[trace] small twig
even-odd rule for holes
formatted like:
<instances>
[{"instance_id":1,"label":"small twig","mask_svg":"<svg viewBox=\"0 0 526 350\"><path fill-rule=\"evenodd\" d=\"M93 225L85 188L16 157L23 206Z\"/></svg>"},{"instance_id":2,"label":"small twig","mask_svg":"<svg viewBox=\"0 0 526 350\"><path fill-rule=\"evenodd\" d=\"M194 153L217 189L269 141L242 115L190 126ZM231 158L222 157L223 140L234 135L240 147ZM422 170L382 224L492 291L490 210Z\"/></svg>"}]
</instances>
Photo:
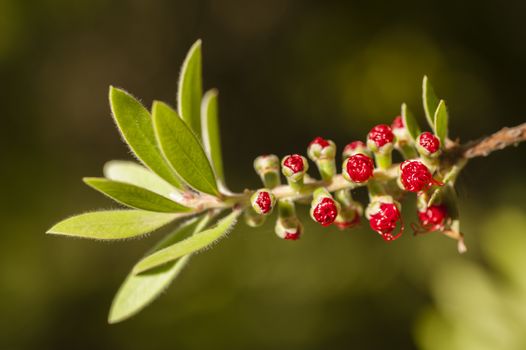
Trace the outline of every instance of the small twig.
<instances>
[{"instance_id":1,"label":"small twig","mask_svg":"<svg viewBox=\"0 0 526 350\"><path fill-rule=\"evenodd\" d=\"M491 135L472 142L469 142L461 147L461 156L467 159L478 157L484 157L497 150L500 150L513 145L516 145L521 142L526 141L526 123L524 123L514 127L506 127Z\"/></svg>"}]
</instances>

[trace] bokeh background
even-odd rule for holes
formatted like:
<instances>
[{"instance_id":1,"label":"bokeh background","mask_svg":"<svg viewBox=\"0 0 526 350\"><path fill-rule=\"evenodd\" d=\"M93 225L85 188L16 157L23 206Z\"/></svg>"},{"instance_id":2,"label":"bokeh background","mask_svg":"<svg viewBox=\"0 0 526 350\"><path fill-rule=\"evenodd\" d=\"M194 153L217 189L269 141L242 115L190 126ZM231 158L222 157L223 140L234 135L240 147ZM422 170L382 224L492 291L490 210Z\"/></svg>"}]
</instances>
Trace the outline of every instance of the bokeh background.
<instances>
[{"instance_id":1,"label":"bokeh background","mask_svg":"<svg viewBox=\"0 0 526 350\"><path fill-rule=\"evenodd\" d=\"M133 263L161 236L158 232L143 240L105 243L46 236L43 232L63 217L95 208L116 206L81 183L81 176L99 176L106 159L131 159L111 120L106 92L110 84L126 88L149 106L154 98L174 103L178 71L188 47L198 38L203 38L205 87L220 89L220 112L227 180L235 191L259 186L252 168L252 158L263 153L305 152L306 144L316 135L332 138L341 146L354 139L363 139L372 124L391 121L404 101L424 120L420 99L421 76L428 73L439 95L447 100L451 117L451 135L465 141L525 121L526 42L524 1L323 1L276 0L262 1L222 0L204 1L0 0L0 181L0 349L386 349L526 349L526 145L472 161L459 179L462 225L470 252L458 257L453 241L436 234L415 238L409 234L387 245L365 226L353 231L321 230L307 220L304 239L291 243L275 238L272 219L262 229L250 230L242 223L214 249L197 256L172 287L161 298L135 318L111 327L105 321L114 294ZM404 203L407 222L415 219L411 201Z\"/></svg>"}]
</instances>

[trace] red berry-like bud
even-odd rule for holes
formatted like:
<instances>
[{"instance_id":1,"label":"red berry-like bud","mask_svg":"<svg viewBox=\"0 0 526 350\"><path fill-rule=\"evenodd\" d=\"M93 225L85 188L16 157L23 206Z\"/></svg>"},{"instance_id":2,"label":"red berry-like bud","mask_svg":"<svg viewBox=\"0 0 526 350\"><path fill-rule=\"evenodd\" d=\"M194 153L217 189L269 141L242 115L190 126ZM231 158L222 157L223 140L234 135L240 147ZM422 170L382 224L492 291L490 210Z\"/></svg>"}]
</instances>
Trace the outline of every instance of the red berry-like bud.
<instances>
[{"instance_id":1,"label":"red berry-like bud","mask_svg":"<svg viewBox=\"0 0 526 350\"><path fill-rule=\"evenodd\" d=\"M397 206L393 203L380 203L376 211L369 215L369 219L370 227L375 231L381 235L384 240L389 241L394 240L400 237L403 230L403 226L398 234L394 235L391 233L395 230L398 223L401 219L401 215L399 210Z\"/></svg>"},{"instance_id":2,"label":"red berry-like bud","mask_svg":"<svg viewBox=\"0 0 526 350\"><path fill-rule=\"evenodd\" d=\"M303 156L297 154L293 154L286 157L283 161L283 166L291 170L292 173L299 173L304 171L305 166L304 157L301 157Z\"/></svg>"},{"instance_id":3,"label":"red berry-like bud","mask_svg":"<svg viewBox=\"0 0 526 350\"><path fill-rule=\"evenodd\" d=\"M368 145L370 140L370 142L374 143L377 149L389 143L393 143L394 135L390 126L384 124L380 124L372 128L368 135Z\"/></svg>"},{"instance_id":4,"label":"red berry-like bud","mask_svg":"<svg viewBox=\"0 0 526 350\"><path fill-rule=\"evenodd\" d=\"M314 220L324 226L328 226L334 222L338 214L338 208L336 202L332 198L328 197L323 197L318 202L311 210L311 214Z\"/></svg>"},{"instance_id":5,"label":"red berry-like bud","mask_svg":"<svg viewBox=\"0 0 526 350\"><path fill-rule=\"evenodd\" d=\"M355 154L360 153L368 155L370 152L367 147L365 143L361 141L353 141L345 146L342 153L343 154L343 158L345 159Z\"/></svg>"},{"instance_id":6,"label":"red berry-like bud","mask_svg":"<svg viewBox=\"0 0 526 350\"><path fill-rule=\"evenodd\" d=\"M437 153L440 149L440 140L434 135L430 132L424 132L418 136L418 144L424 151L427 155L431 155Z\"/></svg>"},{"instance_id":7,"label":"red berry-like bud","mask_svg":"<svg viewBox=\"0 0 526 350\"><path fill-rule=\"evenodd\" d=\"M292 217L288 218L279 218L276 222L275 232L277 236L283 239L290 240L295 240L299 239L303 231L303 226L296 217Z\"/></svg>"},{"instance_id":8,"label":"red berry-like bud","mask_svg":"<svg viewBox=\"0 0 526 350\"><path fill-rule=\"evenodd\" d=\"M255 192L251 197L251 203L254 210L259 214L265 215L271 212L275 204L275 198L272 193L265 189L262 189Z\"/></svg>"},{"instance_id":9,"label":"red berry-like bud","mask_svg":"<svg viewBox=\"0 0 526 350\"><path fill-rule=\"evenodd\" d=\"M336 152L336 146L334 142L330 140L327 140L321 137L316 137L309 145L307 151L308 155L311 160L316 161L323 159L334 159Z\"/></svg>"},{"instance_id":10,"label":"red berry-like bud","mask_svg":"<svg viewBox=\"0 0 526 350\"><path fill-rule=\"evenodd\" d=\"M315 145L317 145L321 147L322 149L329 146L330 144L328 141L321 137L316 137L309 145L309 147Z\"/></svg>"},{"instance_id":11,"label":"red berry-like bud","mask_svg":"<svg viewBox=\"0 0 526 350\"><path fill-rule=\"evenodd\" d=\"M343 174L345 178L349 181L356 183L361 183L365 182L370 179L373 175L374 168L374 164L372 159L364 154L358 153L348 158L344 161L343 168Z\"/></svg>"},{"instance_id":12,"label":"red berry-like bud","mask_svg":"<svg viewBox=\"0 0 526 350\"><path fill-rule=\"evenodd\" d=\"M421 224L423 228L427 231L438 231L444 229L445 221L447 217L447 210L446 206L442 205L433 205L428 207L425 211L418 212L418 217Z\"/></svg>"},{"instance_id":13,"label":"red berry-like bud","mask_svg":"<svg viewBox=\"0 0 526 350\"><path fill-rule=\"evenodd\" d=\"M400 166L401 172L400 179L403 186L407 191L414 192L426 191L433 185L444 185L440 182L435 180L429 170L422 162L414 160L405 160Z\"/></svg>"},{"instance_id":14,"label":"red berry-like bud","mask_svg":"<svg viewBox=\"0 0 526 350\"><path fill-rule=\"evenodd\" d=\"M393 131L397 129L404 129L404 125L403 118L400 116L396 116L391 125L391 127Z\"/></svg>"}]
</instances>

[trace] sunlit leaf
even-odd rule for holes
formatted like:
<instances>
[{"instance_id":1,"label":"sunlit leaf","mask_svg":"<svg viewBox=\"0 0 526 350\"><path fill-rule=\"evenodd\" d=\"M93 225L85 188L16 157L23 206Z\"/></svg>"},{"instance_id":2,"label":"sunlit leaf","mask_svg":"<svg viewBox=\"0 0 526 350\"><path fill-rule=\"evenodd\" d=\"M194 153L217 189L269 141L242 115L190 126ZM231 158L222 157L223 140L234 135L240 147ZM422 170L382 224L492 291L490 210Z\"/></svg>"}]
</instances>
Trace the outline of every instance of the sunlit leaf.
<instances>
[{"instance_id":1,"label":"sunlit leaf","mask_svg":"<svg viewBox=\"0 0 526 350\"><path fill-rule=\"evenodd\" d=\"M136 314L157 298L170 284L180 273L187 263L191 256L190 254L176 260L158 267L142 274L136 275L130 272L119 289L112 303L108 319L108 323L115 323L120 322ZM191 219L184 223L163 239L152 249L151 253L182 240L203 229L209 220L209 215L205 215L202 219L195 218Z\"/></svg>"},{"instance_id":2,"label":"sunlit leaf","mask_svg":"<svg viewBox=\"0 0 526 350\"><path fill-rule=\"evenodd\" d=\"M166 212L170 213L179 212L186 212L191 211L191 209L161 195L143 188L137 186L122 182L110 180L103 178L84 178L83 181L91 187L120 203L134 208L158 212Z\"/></svg>"},{"instance_id":3,"label":"sunlit leaf","mask_svg":"<svg viewBox=\"0 0 526 350\"><path fill-rule=\"evenodd\" d=\"M435 134L440 140L442 147L445 147L445 143L448 136L448 112L444 101L440 99L435 115Z\"/></svg>"},{"instance_id":4,"label":"sunlit leaf","mask_svg":"<svg viewBox=\"0 0 526 350\"><path fill-rule=\"evenodd\" d=\"M186 255L202 249L210 245L228 233L230 229L234 226L240 213L240 211L235 210L227 216L219 221L215 226L200 233L198 233L186 239L158 251L146 257L137 264L133 270L135 274L141 273L169 262Z\"/></svg>"},{"instance_id":5,"label":"sunlit leaf","mask_svg":"<svg viewBox=\"0 0 526 350\"><path fill-rule=\"evenodd\" d=\"M123 161L115 160L107 162L104 166L103 172L105 177L111 180L123 182L144 188L167 197L169 197L178 191L171 185L150 170L132 161Z\"/></svg>"},{"instance_id":6,"label":"sunlit leaf","mask_svg":"<svg viewBox=\"0 0 526 350\"><path fill-rule=\"evenodd\" d=\"M47 233L61 235L104 240L111 240L122 239L142 235L153 231L167 224L183 214L174 214L150 212L141 210L114 210L112 211L102 211L86 213L71 217L58 223L48 230Z\"/></svg>"},{"instance_id":7,"label":"sunlit leaf","mask_svg":"<svg viewBox=\"0 0 526 350\"><path fill-rule=\"evenodd\" d=\"M181 69L178 86L177 107L178 113L198 138L201 138L201 119L200 115L201 111L202 83L201 40L197 40L190 49L186 57Z\"/></svg>"},{"instance_id":8,"label":"sunlit leaf","mask_svg":"<svg viewBox=\"0 0 526 350\"><path fill-rule=\"evenodd\" d=\"M153 109L154 129L163 154L180 177L189 185L199 191L214 195L218 195L218 190L215 176L209 161L199 141L194 134L177 114L178 113L166 104L161 102L154 102Z\"/></svg>"},{"instance_id":9,"label":"sunlit leaf","mask_svg":"<svg viewBox=\"0 0 526 350\"><path fill-rule=\"evenodd\" d=\"M401 109L401 113L403 120L405 126L408 132L408 133L415 143L417 139L420 134L420 129L416 120L411 112L405 103L403 103Z\"/></svg>"},{"instance_id":10,"label":"sunlit leaf","mask_svg":"<svg viewBox=\"0 0 526 350\"><path fill-rule=\"evenodd\" d=\"M123 90L114 87L110 87L109 97L112 113L119 130L130 148L140 161L157 174L175 187L181 188L180 183L176 176L164 159L156 142L151 116L147 109L136 99L128 93Z\"/></svg>"},{"instance_id":11,"label":"sunlit leaf","mask_svg":"<svg viewBox=\"0 0 526 350\"><path fill-rule=\"evenodd\" d=\"M439 100L436 95L431 85L427 76L424 76L423 81L423 85L422 89L423 95L423 104L425 112L426 118L431 128L434 130L435 126L435 122L434 118L435 116L435 112L439 104Z\"/></svg>"},{"instance_id":12,"label":"sunlit leaf","mask_svg":"<svg viewBox=\"0 0 526 350\"><path fill-rule=\"evenodd\" d=\"M224 182L223 166L221 145L219 124L218 115L218 93L215 89L207 92L203 97L201 113L202 123L202 139L205 150L213 166L216 175L218 179Z\"/></svg>"}]
</instances>

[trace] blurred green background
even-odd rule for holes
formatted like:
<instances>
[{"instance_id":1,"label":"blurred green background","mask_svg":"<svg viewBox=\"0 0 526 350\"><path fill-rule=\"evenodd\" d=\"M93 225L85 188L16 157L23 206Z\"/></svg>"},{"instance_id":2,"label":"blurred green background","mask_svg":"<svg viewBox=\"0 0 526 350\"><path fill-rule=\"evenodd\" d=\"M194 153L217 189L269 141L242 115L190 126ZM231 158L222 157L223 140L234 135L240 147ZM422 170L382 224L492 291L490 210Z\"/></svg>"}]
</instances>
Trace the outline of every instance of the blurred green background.
<instances>
[{"instance_id":1,"label":"blurred green background","mask_svg":"<svg viewBox=\"0 0 526 350\"><path fill-rule=\"evenodd\" d=\"M390 122L404 101L424 120L420 100L421 77L428 73L439 95L449 101L452 135L466 141L525 120L526 36L524 29L525 1L324 1L269 0L155 1L50 0L46 1L0 0L0 113L1 123L0 342L0 349L387 349L526 349L526 203L526 146L508 149L470 163L459 180L463 229L470 252L458 257L454 242L437 234L414 238L409 234L388 245L364 225L355 231L322 230L306 219L305 238L293 243L275 238L272 219L262 229L250 230L242 223L212 250L197 256L172 287L161 298L135 318L112 327L105 323L110 302L129 269L161 234L155 232L148 239L106 243L46 236L44 232L54 223L67 216L96 208L112 208L116 205L80 183L81 176L99 176L105 160L131 158L111 119L106 95L109 84L124 87L149 105L154 98L174 103L179 67L189 46L198 38L203 38L205 87L220 89L220 113L227 179L234 190L259 186L251 161L258 154L304 152L307 144L316 135L332 138L341 146L354 139L363 139L373 123ZM406 201L405 220L415 220L413 203Z\"/></svg>"}]
</instances>

